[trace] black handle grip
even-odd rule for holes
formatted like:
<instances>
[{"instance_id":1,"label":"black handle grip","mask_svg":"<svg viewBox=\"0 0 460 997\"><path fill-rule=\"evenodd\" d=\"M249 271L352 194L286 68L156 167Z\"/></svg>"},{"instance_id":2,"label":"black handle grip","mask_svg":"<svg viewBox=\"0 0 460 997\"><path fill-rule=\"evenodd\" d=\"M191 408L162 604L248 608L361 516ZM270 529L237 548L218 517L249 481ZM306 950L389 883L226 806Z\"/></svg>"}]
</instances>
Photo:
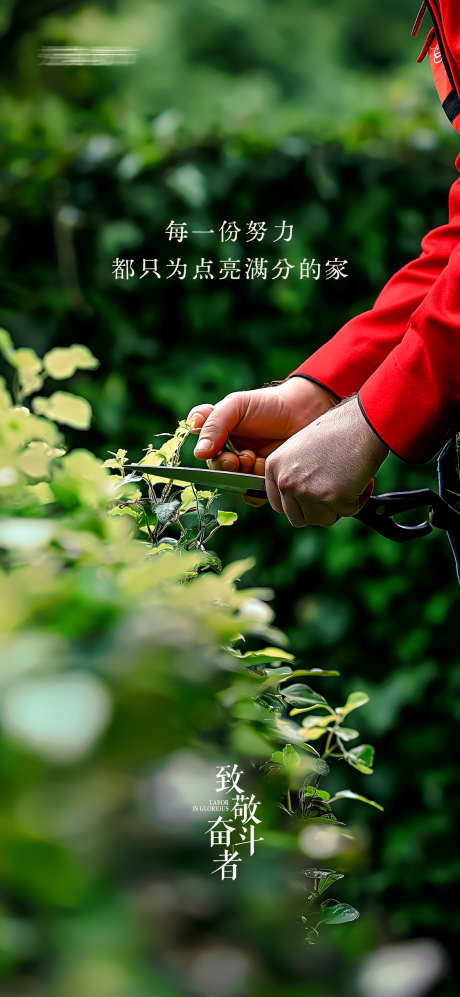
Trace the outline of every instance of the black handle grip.
<instances>
[{"instance_id":1,"label":"black handle grip","mask_svg":"<svg viewBox=\"0 0 460 997\"><path fill-rule=\"evenodd\" d=\"M429 487L411 491L387 493L371 497L362 509L355 517L381 535L396 542L402 543L428 535L432 530L431 523L427 520L415 525L405 525L395 522L392 517L399 513L425 507L431 507L439 497Z\"/></svg>"}]
</instances>

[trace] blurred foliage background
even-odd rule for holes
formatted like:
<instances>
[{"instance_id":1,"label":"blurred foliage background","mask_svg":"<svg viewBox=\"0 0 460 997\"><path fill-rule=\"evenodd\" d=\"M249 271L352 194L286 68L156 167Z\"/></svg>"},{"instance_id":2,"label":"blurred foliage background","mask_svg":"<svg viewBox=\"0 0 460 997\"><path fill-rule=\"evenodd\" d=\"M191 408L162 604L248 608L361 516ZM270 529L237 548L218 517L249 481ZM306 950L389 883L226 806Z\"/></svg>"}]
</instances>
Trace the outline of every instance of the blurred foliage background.
<instances>
[{"instance_id":1,"label":"blurred foliage background","mask_svg":"<svg viewBox=\"0 0 460 997\"><path fill-rule=\"evenodd\" d=\"M409 37L418 4L410 0L364 5L358 0L232 0L165 0L81 3L3 0L0 15L2 165L0 173L0 319L19 344L43 351L75 342L87 344L102 362L97 374L77 373L69 388L88 397L95 414L89 445L101 457L122 446L136 458L155 432L171 430L192 404L284 376L349 317L370 305L387 277L417 252L426 229L445 220L458 140L439 106L427 64L415 65L421 42ZM0 919L0 947L6 994L43 994L52 952L61 969L57 994L119 994L272 995L329 997L343 978L343 993L356 993L355 969L381 945L419 944L425 938L454 954L460 923L454 888L459 879L456 745L460 678L455 607L457 592L446 540L437 536L399 549L348 520L332 530L296 532L268 510L239 510L239 526L215 541L224 562L250 554L257 560L250 581L275 588L276 620L289 634L292 650L307 665L338 668L337 697L362 687L372 696L363 713L365 735L378 746L372 795L385 805L385 815L359 814L346 898L362 910L360 922L335 929L319 949L306 952L294 934L297 893L287 893L285 866L262 847L251 875L232 894L208 879L206 861L194 837L132 826L129 819L115 831L116 844L93 828L81 838L82 862L105 869L100 896L78 885L58 896L62 876L55 855L34 865L19 849L9 861L23 868L26 889L12 889L16 913ZM179 255L193 266L202 259L252 255L244 242L220 244L216 236L194 236L182 244L168 242L165 229L171 219L186 221L190 229L217 229L223 220L265 219L270 229L284 219L295 225L293 243L260 244L272 265L279 258L348 259L349 279L338 282L286 281L113 280L113 258L159 258L160 267ZM164 792L188 763L173 752L196 743L196 728L209 721L209 753L218 751L217 721L203 683L189 696L190 726L173 739L162 722ZM133 66L41 66L40 50L44 46L129 46L138 50ZM27 828L29 800L59 838L67 781L52 794L39 764L28 758L30 789L21 816ZM155 755L137 700L105 750L117 757L133 743L137 779ZM433 484L434 466L409 467L390 457L379 474L379 490ZM411 991L377 970L365 992L372 997L426 993L430 974ZM21 781L23 766L2 743L2 773L8 789ZM99 803L99 769L81 789L80 815ZM433 993L449 997L457 991L448 971ZM3 793L2 821L12 820L9 791ZM21 919L30 912L41 930L31 934ZM154 983L148 966L160 961L162 977ZM365 779L357 774L352 787L364 792Z\"/></svg>"}]
</instances>

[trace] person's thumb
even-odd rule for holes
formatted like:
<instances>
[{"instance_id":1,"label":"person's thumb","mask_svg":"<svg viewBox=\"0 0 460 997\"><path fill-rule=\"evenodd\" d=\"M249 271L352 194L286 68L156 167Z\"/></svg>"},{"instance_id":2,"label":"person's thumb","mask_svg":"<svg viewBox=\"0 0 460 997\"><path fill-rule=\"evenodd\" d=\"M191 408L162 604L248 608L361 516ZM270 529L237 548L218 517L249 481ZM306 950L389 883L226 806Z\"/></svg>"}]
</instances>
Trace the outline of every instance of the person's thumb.
<instances>
[{"instance_id":1,"label":"person's thumb","mask_svg":"<svg viewBox=\"0 0 460 997\"><path fill-rule=\"evenodd\" d=\"M247 393L243 392L237 392L227 396L213 408L201 429L198 441L194 450L195 456L202 459L208 459L217 455L222 449L228 437L241 420L245 409Z\"/></svg>"}]
</instances>

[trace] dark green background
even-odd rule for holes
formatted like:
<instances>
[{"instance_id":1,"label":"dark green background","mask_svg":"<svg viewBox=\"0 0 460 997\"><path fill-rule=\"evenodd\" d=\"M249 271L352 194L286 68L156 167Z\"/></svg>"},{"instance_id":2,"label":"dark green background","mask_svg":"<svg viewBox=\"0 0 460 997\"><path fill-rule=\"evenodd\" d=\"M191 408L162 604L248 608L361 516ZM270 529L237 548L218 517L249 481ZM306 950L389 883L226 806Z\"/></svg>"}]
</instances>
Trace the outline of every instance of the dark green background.
<instances>
[{"instance_id":1,"label":"dark green background","mask_svg":"<svg viewBox=\"0 0 460 997\"><path fill-rule=\"evenodd\" d=\"M192 404L284 376L351 316L370 305L389 274L417 253L425 230L444 221L458 143L438 104L428 65L414 65L421 44L409 36L417 5L410 0L365 4L358 2L174 0L149 3L35 3L3 4L1 128L3 149L0 179L0 319L19 345L31 345L40 353L55 345L86 342L102 362L97 375L75 377L71 389L85 394L95 408L91 445L100 456L124 446L135 459L156 432L171 430ZM362 922L336 930L326 969L319 954L307 966L289 963L290 920L284 909L276 935L264 931L263 909L243 909L244 943L255 967L265 965L265 994L337 994L335 978L342 960L358 960L380 942L430 936L455 953L460 921L454 886L459 881L457 731L460 687L455 579L446 541L438 536L401 549L348 520L331 531L294 532L285 521L267 510L240 512L239 524L216 544L223 560L254 554L253 582L274 587L278 623L289 632L294 652L309 666L338 667L337 693L362 686L372 697L363 714L364 735L378 746L372 788L359 776L347 783L384 803L385 815L357 814L364 834L361 858L341 893L363 911ZM181 244L168 243L164 230L170 219L187 221L190 229L217 228L225 218L243 224L252 218L294 223L293 243L260 244L272 264L280 256L348 259L350 277L342 281L198 281L112 280L112 258L198 259L251 255L246 246L196 236ZM40 45L131 45L139 51L134 66L49 68L39 66ZM434 465L411 467L390 457L378 477L380 490L433 483ZM234 937L235 908L230 905L229 921L183 929L183 947L210 937ZM435 993L454 994L448 981Z\"/></svg>"}]
</instances>

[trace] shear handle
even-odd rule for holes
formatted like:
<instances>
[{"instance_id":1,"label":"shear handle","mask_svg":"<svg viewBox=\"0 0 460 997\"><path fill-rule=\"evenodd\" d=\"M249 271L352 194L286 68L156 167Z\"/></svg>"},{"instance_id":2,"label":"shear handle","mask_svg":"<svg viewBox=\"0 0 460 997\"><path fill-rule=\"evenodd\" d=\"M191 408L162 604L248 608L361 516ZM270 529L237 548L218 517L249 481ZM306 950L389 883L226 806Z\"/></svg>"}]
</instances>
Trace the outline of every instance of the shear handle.
<instances>
[{"instance_id":1,"label":"shear handle","mask_svg":"<svg viewBox=\"0 0 460 997\"><path fill-rule=\"evenodd\" d=\"M428 535L432 530L432 525L428 520L414 525L405 525L395 522L392 517L399 513L425 507L439 507L439 496L429 488L416 489L418 490L387 493L371 497L363 508L355 517L384 537L400 543Z\"/></svg>"}]
</instances>

